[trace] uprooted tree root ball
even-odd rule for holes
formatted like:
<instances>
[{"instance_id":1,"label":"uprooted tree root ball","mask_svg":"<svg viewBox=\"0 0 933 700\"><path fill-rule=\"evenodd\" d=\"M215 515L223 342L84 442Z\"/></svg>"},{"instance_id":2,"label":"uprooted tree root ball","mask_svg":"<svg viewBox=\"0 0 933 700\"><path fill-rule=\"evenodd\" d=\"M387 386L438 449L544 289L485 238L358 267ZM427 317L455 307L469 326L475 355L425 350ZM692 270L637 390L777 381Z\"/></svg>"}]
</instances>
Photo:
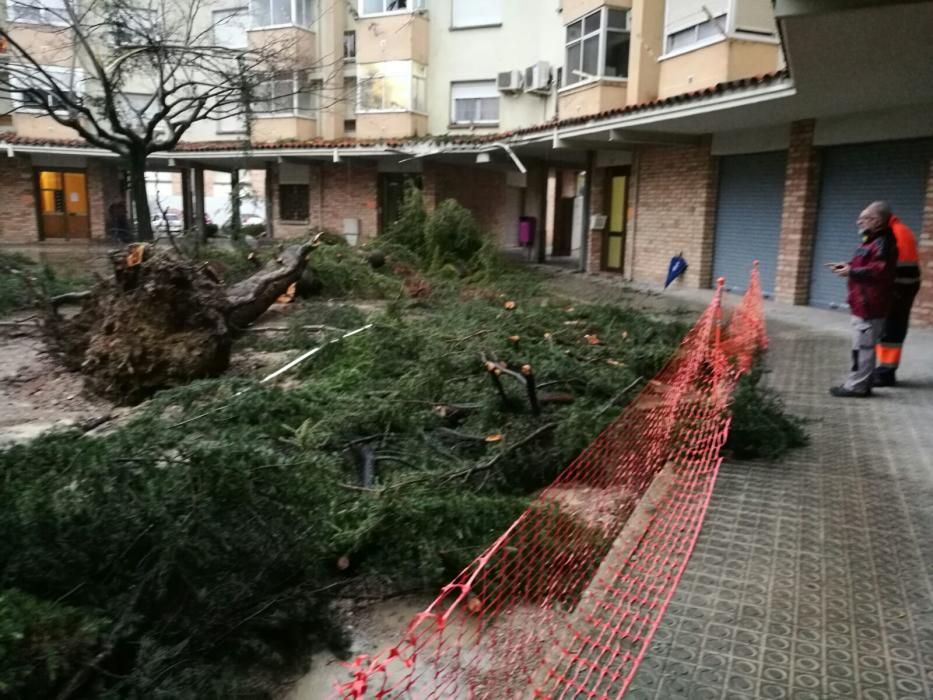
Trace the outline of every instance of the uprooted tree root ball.
<instances>
[{"instance_id":1,"label":"uprooted tree root ball","mask_svg":"<svg viewBox=\"0 0 933 700\"><path fill-rule=\"evenodd\" d=\"M313 244L292 246L248 279L226 289L208 265L198 265L171 252L154 252L149 246L136 246L112 255L114 279L100 282L84 296L80 312L69 320L59 316L55 299L50 302L46 315L46 330L50 345L66 366L84 374L88 390L119 403L132 404L144 400L159 390L186 384L197 379L216 377L228 369L234 334L257 319L302 273Z\"/></svg>"}]
</instances>

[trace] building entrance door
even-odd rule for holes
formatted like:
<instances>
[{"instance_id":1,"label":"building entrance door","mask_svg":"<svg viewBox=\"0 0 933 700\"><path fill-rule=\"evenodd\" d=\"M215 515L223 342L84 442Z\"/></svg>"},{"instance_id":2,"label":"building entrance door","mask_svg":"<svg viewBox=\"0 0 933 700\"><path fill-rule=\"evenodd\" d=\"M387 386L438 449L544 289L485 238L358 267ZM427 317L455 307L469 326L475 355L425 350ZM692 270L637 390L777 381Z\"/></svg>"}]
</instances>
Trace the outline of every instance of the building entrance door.
<instances>
[{"instance_id":1,"label":"building entrance door","mask_svg":"<svg viewBox=\"0 0 933 700\"><path fill-rule=\"evenodd\" d=\"M422 179L420 175L404 173L381 173L379 181L379 228L380 234L384 233L399 219L404 198L409 186L413 186L422 189Z\"/></svg>"},{"instance_id":2,"label":"building entrance door","mask_svg":"<svg viewBox=\"0 0 933 700\"><path fill-rule=\"evenodd\" d=\"M626 229L627 225L627 202L629 170L625 168L610 170L608 174L607 190L609 206L606 227L604 235L603 258L603 268L608 271L623 272Z\"/></svg>"},{"instance_id":3,"label":"building entrance door","mask_svg":"<svg viewBox=\"0 0 933 700\"><path fill-rule=\"evenodd\" d=\"M73 239L90 238L90 229L86 174L84 172L53 170L41 170L37 172L36 181L38 192L40 239Z\"/></svg>"}]
</instances>

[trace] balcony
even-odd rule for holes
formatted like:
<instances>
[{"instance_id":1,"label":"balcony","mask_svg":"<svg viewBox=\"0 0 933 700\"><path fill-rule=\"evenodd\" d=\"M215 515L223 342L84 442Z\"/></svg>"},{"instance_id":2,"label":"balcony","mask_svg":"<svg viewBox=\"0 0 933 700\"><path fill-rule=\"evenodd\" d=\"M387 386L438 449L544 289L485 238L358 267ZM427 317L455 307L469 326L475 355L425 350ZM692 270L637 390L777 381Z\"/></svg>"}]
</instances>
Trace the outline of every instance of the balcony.
<instances>
[{"instance_id":1,"label":"balcony","mask_svg":"<svg viewBox=\"0 0 933 700\"><path fill-rule=\"evenodd\" d=\"M356 113L356 139L378 141L389 139L416 137L426 135L428 130L428 119L426 115L409 112L382 112L378 113Z\"/></svg>"},{"instance_id":2,"label":"balcony","mask_svg":"<svg viewBox=\"0 0 933 700\"><path fill-rule=\"evenodd\" d=\"M255 120L253 127L253 140L257 143L274 143L284 141L303 141L317 138L317 121L307 117L289 115L263 117Z\"/></svg>"},{"instance_id":3,"label":"balcony","mask_svg":"<svg viewBox=\"0 0 933 700\"><path fill-rule=\"evenodd\" d=\"M302 65L309 66L317 62L316 47L317 43L315 33L308 28L290 25L282 26L252 28L248 31L249 45L250 49L257 50L261 49L270 50L280 54L280 62L284 64Z\"/></svg>"},{"instance_id":4,"label":"balcony","mask_svg":"<svg viewBox=\"0 0 933 700\"><path fill-rule=\"evenodd\" d=\"M628 87L628 81L621 79L594 79L562 89L559 93L559 113L562 118L570 118L580 116L590 115L625 106L627 101Z\"/></svg>"},{"instance_id":5,"label":"balcony","mask_svg":"<svg viewBox=\"0 0 933 700\"><path fill-rule=\"evenodd\" d=\"M429 38L429 23L426 16L404 13L378 16L361 19L358 25L356 55L356 60L358 64L388 61L410 60L424 65L428 63Z\"/></svg>"},{"instance_id":6,"label":"balcony","mask_svg":"<svg viewBox=\"0 0 933 700\"><path fill-rule=\"evenodd\" d=\"M721 38L713 42L661 58L658 95L660 99L708 88L722 82L768 73L779 69L781 60L780 48L776 41L754 41L732 38Z\"/></svg>"}]
</instances>

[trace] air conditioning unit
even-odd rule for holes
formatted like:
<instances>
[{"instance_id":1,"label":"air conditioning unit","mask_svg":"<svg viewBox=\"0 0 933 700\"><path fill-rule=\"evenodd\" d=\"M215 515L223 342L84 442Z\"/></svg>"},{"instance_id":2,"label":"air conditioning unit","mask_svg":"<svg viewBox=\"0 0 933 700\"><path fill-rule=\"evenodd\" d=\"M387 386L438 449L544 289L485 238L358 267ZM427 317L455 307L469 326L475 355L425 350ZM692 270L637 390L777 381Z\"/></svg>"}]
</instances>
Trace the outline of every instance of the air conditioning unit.
<instances>
[{"instance_id":1,"label":"air conditioning unit","mask_svg":"<svg viewBox=\"0 0 933 700\"><path fill-rule=\"evenodd\" d=\"M552 81L551 70L550 64L545 61L540 61L526 69L524 80L524 90L526 93L545 94L550 94Z\"/></svg>"},{"instance_id":2,"label":"air conditioning unit","mask_svg":"<svg viewBox=\"0 0 933 700\"><path fill-rule=\"evenodd\" d=\"M505 93L510 93L521 92L523 85L523 78L521 70L514 70L503 72L498 74L497 85L499 91Z\"/></svg>"}]
</instances>

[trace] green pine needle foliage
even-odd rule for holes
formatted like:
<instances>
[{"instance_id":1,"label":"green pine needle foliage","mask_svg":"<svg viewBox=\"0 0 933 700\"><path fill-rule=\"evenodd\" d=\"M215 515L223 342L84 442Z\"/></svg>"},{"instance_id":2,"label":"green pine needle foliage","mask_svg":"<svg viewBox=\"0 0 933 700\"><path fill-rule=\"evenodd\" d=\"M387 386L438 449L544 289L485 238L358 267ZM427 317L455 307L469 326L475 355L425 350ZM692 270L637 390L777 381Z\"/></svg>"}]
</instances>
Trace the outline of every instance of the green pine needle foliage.
<instances>
[{"instance_id":1,"label":"green pine needle foliage","mask_svg":"<svg viewBox=\"0 0 933 700\"><path fill-rule=\"evenodd\" d=\"M0 698L56 697L68 690L70 698L270 698L284 681L304 672L312 651L325 646L345 654L348 644L334 602L364 586L368 592L434 591L465 568L600 431L668 359L685 330L684 325L608 304L575 304L544 294L537 276L496 263L473 223L451 204L429 217L413 204L402 212L420 228L376 242L387 264L373 271L362 256L346 246L324 246L312 255L312 267L345 302L300 301L288 319L289 331L264 337L261 347L295 356L341 334L307 330L314 323L349 330L369 322L373 329L327 347L275 386L233 378L203 381L159 394L129 421L104 435L89 438L74 431L52 433L0 453ZM531 364L541 392L572 395L573 403L546 403L535 416L522 386L506 378L503 402L480 360L483 354L515 365ZM431 293L412 299L400 293L406 280L392 272L395 265L418 265ZM781 407L771 399L768 420L777 420ZM359 297L386 297L380 303L354 301ZM736 423L747 403L739 394ZM755 383L739 392L761 392Z\"/></svg>"},{"instance_id":2,"label":"green pine needle foliage","mask_svg":"<svg viewBox=\"0 0 933 700\"><path fill-rule=\"evenodd\" d=\"M760 357L750 372L741 379L734 394L731 408L733 416L729 435L725 449L738 459L761 459L777 460L789 451L807 445L809 441L804 420L788 412L779 394L772 388L763 384L764 365Z\"/></svg>"}]
</instances>

